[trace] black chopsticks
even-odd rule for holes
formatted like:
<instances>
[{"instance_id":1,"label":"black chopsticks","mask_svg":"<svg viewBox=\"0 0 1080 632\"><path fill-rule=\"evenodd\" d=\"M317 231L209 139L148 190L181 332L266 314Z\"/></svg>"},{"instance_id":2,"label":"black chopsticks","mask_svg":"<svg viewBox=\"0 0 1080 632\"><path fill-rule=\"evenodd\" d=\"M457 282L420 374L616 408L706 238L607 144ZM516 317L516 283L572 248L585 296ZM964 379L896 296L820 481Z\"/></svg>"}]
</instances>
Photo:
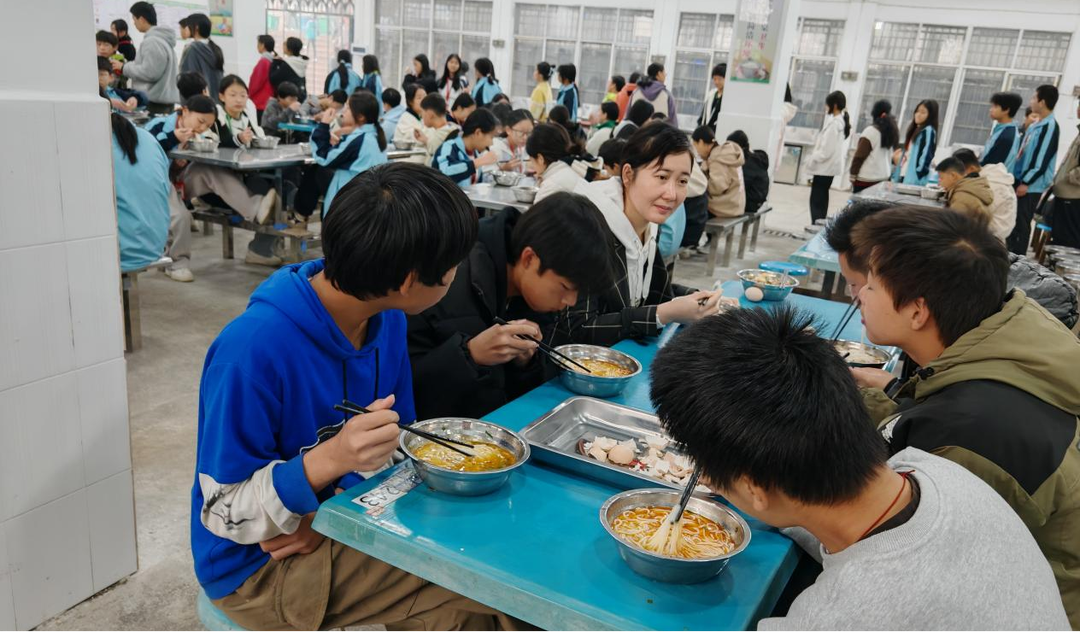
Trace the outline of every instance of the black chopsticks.
<instances>
[{"instance_id":1,"label":"black chopsticks","mask_svg":"<svg viewBox=\"0 0 1080 632\"><path fill-rule=\"evenodd\" d=\"M831 342L836 342L841 334L848 324L860 305L858 297L855 297L844 313L831 338Z\"/></svg>"},{"instance_id":2,"label":"black chopsticks","mask_svg":"<svg viewBox=\"0 0 1080 632\"><path fill-rule=\"evenodd\" d=\"M468 448L471 450L475 447L470 444L420 430L413 428L408 425L399 424L400 428L405 431L421 437L467 457L476 456L471 452L467 452L451 444ZM356 415L365 414L369 414L371 411L346 399L340 404L336 404L332 407L338 411Z\"/></svg>"},{"instance_id":3,"label":"black chopsticks","mask_svg":"<svg viewBox=\"0 0 1080 632\"><path fill-rule=\"evenodd\" d=\"M568 363L580 368L587 373L592 374L593 371L571 358L563 354L541 340L534 339L529 336L519 334L514 337L524 340L529 340L537 343L539 349L548 355L551 359L564 366ZM504 326L509 324L506 320L496 316L495 320L496 324Z\"/></svg>"}]
</instances>

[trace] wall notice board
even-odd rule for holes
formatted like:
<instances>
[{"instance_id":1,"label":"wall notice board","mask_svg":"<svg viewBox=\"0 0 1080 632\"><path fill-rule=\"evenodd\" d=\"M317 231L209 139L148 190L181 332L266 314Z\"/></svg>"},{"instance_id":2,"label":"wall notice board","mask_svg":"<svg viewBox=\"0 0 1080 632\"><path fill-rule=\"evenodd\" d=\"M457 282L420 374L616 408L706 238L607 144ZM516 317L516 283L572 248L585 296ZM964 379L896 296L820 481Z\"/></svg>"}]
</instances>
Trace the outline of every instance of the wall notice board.
<instances>
[{"instance_id":1,"label":"wall notice board","mask_svg":"<svg viewBox=\"0 0 1080 632\"><path fill-rule=\"evenodd\" d=\"M158 25L173 28L179 37L179 20L193 13L202 13L209 14L210 0L152 0L157 14ZM110 24L115 19L124 19L129 25L131 32L135 30L131 20L129 9L135 0L93 0L96 29L109 30Z\"/></svg>"}]
</instances>

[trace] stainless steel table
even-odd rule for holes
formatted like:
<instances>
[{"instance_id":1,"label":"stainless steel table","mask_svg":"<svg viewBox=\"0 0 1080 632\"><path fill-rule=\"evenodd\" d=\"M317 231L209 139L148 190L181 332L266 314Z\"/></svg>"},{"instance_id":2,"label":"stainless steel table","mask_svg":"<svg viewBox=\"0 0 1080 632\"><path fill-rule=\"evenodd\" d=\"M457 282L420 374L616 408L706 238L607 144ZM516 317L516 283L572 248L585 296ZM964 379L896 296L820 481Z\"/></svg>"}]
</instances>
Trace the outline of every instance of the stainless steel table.
<instances>
[{"instance_id":1,"label":"stainless steel table","mask_svg":"<svg viewBox=\"0 0 1080 632\"><path fill-rule=\"evenodd\" d=\"M464 189L468 197L481 212L488 210L498 211L505 207L510 206L524 212L530 208L532 204L518 202L515 197L510 187L504 187L493 184L489 185L472 185ZM521 181L520 186L532 186L533 181L530 177Z\"/></svg>"}]
</instances>

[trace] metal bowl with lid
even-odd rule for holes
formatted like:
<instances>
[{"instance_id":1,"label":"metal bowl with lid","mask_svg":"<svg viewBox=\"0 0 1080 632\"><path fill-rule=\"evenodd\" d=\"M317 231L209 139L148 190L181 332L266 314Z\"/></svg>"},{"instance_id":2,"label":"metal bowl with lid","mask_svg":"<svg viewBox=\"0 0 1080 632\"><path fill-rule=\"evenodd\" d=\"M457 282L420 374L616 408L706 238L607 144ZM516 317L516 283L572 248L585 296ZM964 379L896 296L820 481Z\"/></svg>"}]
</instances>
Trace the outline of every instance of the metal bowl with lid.
<instances>
[{"instance_id":1,"label":"metal bowl with lid","mask_svg":"<svg viewBox=\"0 0 1080 632\"><path fill-rule=\"evenodd\" d=\"M566 363L553 360L561 369L560 380L567 389L578 394L602 398L612 397L621 393L632 379L642 372L642 365L634 358L624 353L607 347L583 344L570 344L556 347L556 351L574 360L579 361L585 359L607 361L630 372L625 376L607 377L586 373L580 369Z\"/></svg>"},{"instance_id":2,"label":"metal bowl with lid","mask_svg":"<svg viewBox=\"0 0 1080 632\"><path fill-rule=\"evenodd\" d=\"M454 495L475 496L487 494L495 491L507 482L512 472L530 458L530 445L517 433L493 423L469 418L437 418L413 423L411 427L460 441L492 443L510 451L516 459L512 465L496 470L473 472L457 471L433 465L417 457L413 451L430 442L426 439L406 432L401 433L399 440L401 450L412 460L421 479L432 489Z\"/></svg>"},{"instance_id":3,"label":"metal bowl with lid","mask_svg":"<svg viewBox=\"0 0 1080 632\"><path fill-rule=\"evenodd\" d=\"M751 532L748 524L740 515L722 503L711 498L693 497L688 501L687 510L714 521L724 528L735 542L735 548L727 554L708 558L688 559L669 556L640 549L625 540L615 532L612 526L614 519L626 510L641 507L672 507L678 503L681 490L639 489L622 492L609 498L600 509L599 517L602 525L618 546L620 556L632 570L646 577L669 583L691 584L708 580L722 572L731 558L745 550L751 539Z\"/></svg>"}]
</instances>

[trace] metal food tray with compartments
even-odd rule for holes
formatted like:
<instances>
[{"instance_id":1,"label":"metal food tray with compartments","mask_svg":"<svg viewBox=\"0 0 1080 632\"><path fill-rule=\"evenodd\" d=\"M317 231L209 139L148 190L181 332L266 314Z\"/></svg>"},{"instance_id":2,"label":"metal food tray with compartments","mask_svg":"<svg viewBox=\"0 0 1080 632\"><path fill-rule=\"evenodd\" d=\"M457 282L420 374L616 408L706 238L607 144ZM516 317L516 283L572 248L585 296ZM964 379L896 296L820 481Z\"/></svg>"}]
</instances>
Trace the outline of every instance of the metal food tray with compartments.
<instances>
[{"instance_id":1,"label":"metal food tray with compartments","mask_svg":"<svg viewBox=\"0 0 1080 632\"><path fill-rule=\"evenodd\" d=\"M661 486L674 489L682 489L677 484L623 467L601 462L578 452L577 446L580 440L593 441L599 436L608 437L621 441L633 438L643 445L647 436L668 438L655 415L606 401L577 395L566 400L520 431L533 450L532 459L623 489ZM677 454L681 452L667 448Z\"/></svg>"}]
</instances>

